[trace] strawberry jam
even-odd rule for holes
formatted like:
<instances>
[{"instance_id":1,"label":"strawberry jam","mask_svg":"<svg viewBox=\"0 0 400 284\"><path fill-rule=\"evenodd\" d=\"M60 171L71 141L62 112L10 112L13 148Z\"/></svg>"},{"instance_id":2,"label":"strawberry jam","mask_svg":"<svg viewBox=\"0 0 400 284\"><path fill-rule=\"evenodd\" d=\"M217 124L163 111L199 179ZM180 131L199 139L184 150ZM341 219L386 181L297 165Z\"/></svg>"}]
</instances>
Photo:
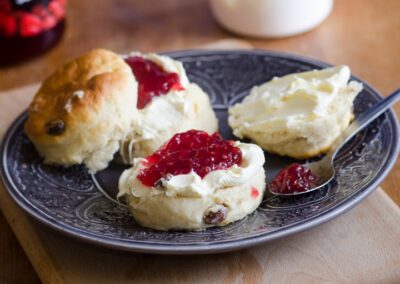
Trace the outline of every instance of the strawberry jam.
<instances>
[{"instance_id":1,"label":"strawberry jam","mask_svg":"<svg viewBox=\"0 0 400 284\"><path fill-rule=\"evenodd\" d=\"M138 95L137 108L142 109L151 101L153 97L167 94L171 90L181 90L185 89L181 86L178 74L176 73L170 73L166 72L163 68L150 60L145 59L139 56L132 56L125 59L126 63L130 66L135 76L139 86L138 91Z\"/></svg>"},{"instance_id":2,"label":"strawberry jam","mask_svg":"<svg viewBox=\"0 0 400 284\"><path fill-rule=\"evenodd\" d=\"M297 163L293 163L279 172L278 174L272 182L268 184L268 188L272 191L278 193L287 193L304 192L316 186L317 177L311 171L311 170Z\"/></svg>"},{"instance_id":3,"label":"strawberry jam","mask_svg":"<svg viewBox=\"0 0 400 284\"><path fill-rule=\"evenodd\" d=\"M43 53L56 45L61 38L65 28L66 0L0 0L0 66L9 66L30 59Z\"/></svg>"},{"instance_id":4,"label":"strawberry jam","mask_svg":"<svg viewBox=\"0 0 400 284\"><path fill-rule=\"evenodd\" d=\"M142 169L137 178L146 186L155 186L161 178L167 178L171 175L189 174L192 170L202 178L210 172L216 170L227 169L234 165L240 165L242 158L242 154L239 148L235 146L233 141L224 140L217 132L211 135L205 132L196 130L191 130L186 132L177 134L168 142L153 154L147 157L146 168Z\"/></svg>"}]
</instances>

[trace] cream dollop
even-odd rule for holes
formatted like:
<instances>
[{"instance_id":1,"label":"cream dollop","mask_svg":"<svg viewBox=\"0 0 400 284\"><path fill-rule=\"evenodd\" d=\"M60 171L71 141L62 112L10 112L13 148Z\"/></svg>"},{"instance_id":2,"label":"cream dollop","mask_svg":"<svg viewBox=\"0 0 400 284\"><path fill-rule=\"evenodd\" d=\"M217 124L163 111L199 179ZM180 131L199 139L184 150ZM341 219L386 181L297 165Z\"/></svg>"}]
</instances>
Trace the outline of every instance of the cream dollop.
<instances>
[{"instance_id":1,"label":"cream dollop","mask_svg":"<svg viewBox=\"0 0 400 284\"><path fill-rule=\"evenodd\" d=\"M271 132L286 125L296 124L302 121L309 122L328 115L330 104L345 91L351 89L357 94L362 88L362 84L354 81L348 83L351 73L348 66L338 66L329 68L307 72L292 74L278 78L276 77L270 81L259 86L253 87L250 93L242 102L235 105L229 109L229 123L234 130L234 134L239 137L243 137L248 130L256 132L256 131Z\"/></svg>"},{"instance_id":2,"label":"cream dollop","mask_svg":"<svg viewBox=\"0 0 400 284\"><path fill-rule=\"evenodd\" d=\"M139 116L134 123L135 134L130 140L129 154L134 152L132 148L136 142L148 140L160 140L164 141L163 133L164 131L182 123L182 119L188 119L190 115L190 111L189 107L190 101L185 100L186 92L178 91L171 91L167 95L155 97L152 100L146 107L139 111ZM133 159L133 155L132 157L128 157L127 162Z\"/></svg>"},{"instance_id":3,"label":"cream dollop","mask_svg":"<svg viewBox=\"0 0 400 284\"><path fill-rule=\"evenodd\" d=\"M120 153L125 163L133 164L134 158L147 156L154 152L173 136L174 134L192 129L202 130L207 132L212 133L218 130L218 121L213 111L208 97L197 84L191 84L184 90L179 92L175 91L163 96L156 97L144 108L140 110L137 118L133 123L131 127L132 130L122 142Z\"/></svg>"},{"instance_id":4,"label":"cream dollop","mask_svg":"<svg viewBox=\"0 0 400 284\"><path fill-rule=\"evenodd\" d=\"M144 167L146 163L146 159L142 158L135 159L133 167L124 171L120 178L119 185L119 191L118 198L128 193L136 197L142 197L161 194L172 197L194 197L201 198L214 193L216 189L233 186L238 186L243 184L254 176L263 166L265 161L264 154L261 148L254 144L241 143L237 141L234 145L242 151L242 161L241 165L235 165L227 169L212 171L202 178L193 171L187 174L183 174L169 177L161 180L161 187L150 187L143 185L137 176Z\"/></svg>"}]
</instances>

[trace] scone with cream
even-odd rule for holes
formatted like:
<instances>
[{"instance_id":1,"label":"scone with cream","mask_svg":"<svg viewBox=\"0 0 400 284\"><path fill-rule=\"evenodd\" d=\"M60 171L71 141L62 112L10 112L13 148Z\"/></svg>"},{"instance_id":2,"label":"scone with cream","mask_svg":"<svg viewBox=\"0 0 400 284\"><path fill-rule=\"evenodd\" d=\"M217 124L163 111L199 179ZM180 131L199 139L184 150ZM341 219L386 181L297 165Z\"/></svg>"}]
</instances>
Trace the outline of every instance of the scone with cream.
<instances>
[{"instance_id":1,"label":"scone with cream","mask_svg":"<svg viewBox=\"0 0 400 284\"><path fill-rule=\"evenodd\" d=\"M287 75L280 78L275 78L264 84L253 88L250 93L243 101L229 108L229 116L228 121L235 135L240 138L248 137L267 151L300 159L309 158L328 151L335 140L349 124L353 117L353 101L362 88L362 84L355 81L349 81L351 74L349 67L345 66L338 66L325 69Z\"/></svg>"},{"instance_id":2,"label":"scone with cream","mask_svg":"<svg viewBox=\"0 0 400 284\"><path fill-rule=\"evenodd\" d=\"M214 226L222 226L241 219L255 210L261 202L265 189L265 172L263 166L265 159L262 149L257 145L225 140L217 133L210 135L205 132L196 130L192 130L176 135L160 149L146 158L135 158L133 167L124 171L119 180L119 197L125 195L129 207L136 221L144 226L160 230L180 229L191 230L199 230Z\"/></svg>"},{"instance_id":3,"label":"scone with cream","mask_svg":"<svg viewBox=\"0 0 400 284\"><path fill-rule=\"evenodd\" d=\"M150 53L152 54L131 53L125 60L130 65L139 85L137 109L139 110L139 118L133 121L131 131L122 144L120 153L125 163L132 164L134 157L144 157L149 155L155 151L175 134L192 129L202 130L212 133L216 131L218 127L218 123L212 108L208 97L198 85L189 82L185 71L181 62L176 61L169 57Z\"/></svg>"},{"instance_id":4,"label":"scone with cream","mask_svg":"<svg viewBox=\"0 0 400 284\"><path fill-rule=\"evenodd\" d=\"M42 84L29 107L29 115L25 125L25 131L46 163L67 166L84 163L92 173L105 168L113 157L114 153L118 151L121 139L126 136L132 122L137 115L137 110L133 107L137 102L137 83L129 67L120 56L109 51L99 49L95 49L65 64L47 79Z\"/></svg>"}]
</instances>

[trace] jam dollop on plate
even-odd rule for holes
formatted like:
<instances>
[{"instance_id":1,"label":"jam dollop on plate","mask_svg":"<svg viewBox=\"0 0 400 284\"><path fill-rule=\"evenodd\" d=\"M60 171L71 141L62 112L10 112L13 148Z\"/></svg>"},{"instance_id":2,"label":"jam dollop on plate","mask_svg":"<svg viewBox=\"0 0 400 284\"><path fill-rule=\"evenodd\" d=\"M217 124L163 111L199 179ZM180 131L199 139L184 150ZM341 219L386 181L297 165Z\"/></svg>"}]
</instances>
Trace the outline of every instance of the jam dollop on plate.
<instances>
[{"instance_id":1,"label":"jam dollop on plate","mask_svg":"<svg viewBox=\"0 0 400 284\"><path fill-rule=\"evenodd\" d=\"M279 172L272 182L267 185L269 190L278 193L282 193L284 194L288 193L305 192L312 188L316 186L317 176L308 168L301 165L297 163L293 163Z\"/></svg>"},{"instance_id":2,"label":"jam dollop on plate","mask_svg":"<svg viewBox=\"0 0 400 284\"><path fill-rule=\"evenodd\" d=\"M216 170L228 169L234 165L240 165L242 160L242 154L239 148L235 146L233 141L225 140L216 132L210 136L207 132L195 130L190 130L186 132L174 135L169 142L168 142L153 154L147 157L146 167L138 174L138 178L144 185L152 187L156 185L162 178L166 178L171 175L173 176L183 174L187 174L193 171L202 178L210 172Z\"/></svg>"},{"instance_id":3,"label":"jam dollop on plate","mask_svg":"<svg viewBox=\"0 0 400 284\"><path fill-rule=\"evenodd\" d=\"M177 73L166 72L162 67L150 60L145 59L139 56L132 56L125 59L126 63L130 66L133 72L138 83L138 94L137 109L143 109L154 97L167 94L171 90L182 90L184 89L180 83L179 77Z\"/></svg>"}]
</instances>

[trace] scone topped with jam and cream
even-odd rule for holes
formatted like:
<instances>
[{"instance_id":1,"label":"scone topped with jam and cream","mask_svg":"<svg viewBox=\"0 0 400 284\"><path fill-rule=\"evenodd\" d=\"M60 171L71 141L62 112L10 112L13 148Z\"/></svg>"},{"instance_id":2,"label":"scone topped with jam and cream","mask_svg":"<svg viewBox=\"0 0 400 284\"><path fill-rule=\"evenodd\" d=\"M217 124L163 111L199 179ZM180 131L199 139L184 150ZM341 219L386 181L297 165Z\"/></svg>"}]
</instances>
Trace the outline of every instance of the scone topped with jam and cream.
<instances>
[{"instance_id":1,"label":"scone topped with jam and cream","mask_svg":"<svg viewBox=\"0 0 400 284\"><path fill-rule=\"evenodd\" d=\"M355 81L349 81L351 74L349 67L345 66L338 66L325 69L287 75L280 78L275 78L264 84L253 88L250 93L243 101L229 108L229 116L228 121L235 135L240 138L247 137L269 152L285 155L300 159L309 158L328 151L335 140L349 124L353 117L353 101L362 89L362 84Z\"/></svg>"},{"instance_id":2,"label":"scone topped with jam and cream","mask_svg":"<svg viewBox=\"0 0 400 284\"><path fill-rule=\"evenodd\" d=\"M137 104L137 83L129 67L119 55L103 49L95 49L63 65L44 81L30 105L28 118L25 124L25 131L46 163L67 166L84 163L91 173L104 169L113 158L114 153L118 151L121 141L129 132L131 123L135 120L138 112L131 106Z\"/></svg>"},{"instance_id":3,"label":"scone topped with jam and cream","mask_svg":"<svg viewBox=\"0 0 400 284\"><path fill-rule=\"evenodd\" d=\"M160 230L180 229L193 230L199 230L214 226L222 226L241 219L255 210L261 202L265 189L265 172L263 166L265 159L262 149L256 145L224 140L217 132L211 135L205 132L196 130L191 130L186 132L177 134L157 151L146 158L135 158L133 167L124 171L119 180L119 197L125 195L129 207L136 221L144 226Z\"/></svg>"},{"instance_id":4,"label":"scone topped with jam and cream","mask_svg":"<svg viewBox=\"0 0 400 284\"><path fill-rule=\"evenodd\" d=\"M188 79L182 63L165 56L153 54L132 53L124 59L130 67L138 82L138 99L137 106L139 113L139 118L134 120L130 132L121 145L120 153L125 163L132 164L134 157L144 157L149 155L155 151L175 134L192 129L202 130L212 133L216 131L218 127L218 123L210 103L209 98L197 84L190 83Z\"/></svg>"}]
</instances>

